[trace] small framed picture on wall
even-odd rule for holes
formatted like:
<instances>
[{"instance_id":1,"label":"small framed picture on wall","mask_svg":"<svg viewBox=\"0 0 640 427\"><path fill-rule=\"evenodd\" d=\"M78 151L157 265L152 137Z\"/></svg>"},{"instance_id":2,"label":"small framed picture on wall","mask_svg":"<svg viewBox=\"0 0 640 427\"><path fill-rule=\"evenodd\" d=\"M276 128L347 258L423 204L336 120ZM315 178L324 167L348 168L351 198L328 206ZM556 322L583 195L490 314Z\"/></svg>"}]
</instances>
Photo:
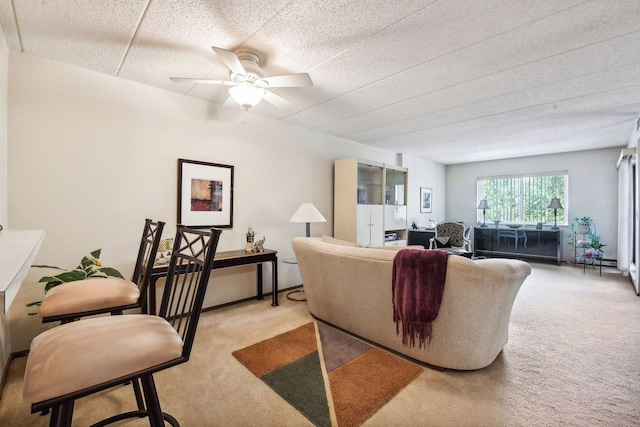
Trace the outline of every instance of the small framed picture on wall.
<instances>
[{"instance_id":1,"label":"small framed picture on wall","mask_svg":"<svg viewBox=\"0 0 640 427\"><path fill-rule=\"evenodd\" d=\"M432 188L422 187L420 189L420 213L432 213Z\"/></svg>"}]
</instances>

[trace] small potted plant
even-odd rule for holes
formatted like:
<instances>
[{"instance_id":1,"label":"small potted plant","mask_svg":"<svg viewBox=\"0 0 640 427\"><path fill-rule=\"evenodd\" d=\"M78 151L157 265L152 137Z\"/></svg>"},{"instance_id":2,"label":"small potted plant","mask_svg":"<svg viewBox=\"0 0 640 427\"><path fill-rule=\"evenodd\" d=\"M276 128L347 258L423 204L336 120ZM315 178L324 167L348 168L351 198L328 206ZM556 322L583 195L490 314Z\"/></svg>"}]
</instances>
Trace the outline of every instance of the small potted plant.
<instances>
[{"instance_id":1,"label":"small potted plant","mask_svg":"<svg viewBox=\"0 0 640 427\"><path fill-rule=\"evenodd\" d=\"M591 251L590 251L593 258L598 258L602 257L603 253L602 248L607 245L601 243L600 238L600 236L596 234L592 234L591 237L591 243L590 245Z\"/></svg>"}]
</instances>

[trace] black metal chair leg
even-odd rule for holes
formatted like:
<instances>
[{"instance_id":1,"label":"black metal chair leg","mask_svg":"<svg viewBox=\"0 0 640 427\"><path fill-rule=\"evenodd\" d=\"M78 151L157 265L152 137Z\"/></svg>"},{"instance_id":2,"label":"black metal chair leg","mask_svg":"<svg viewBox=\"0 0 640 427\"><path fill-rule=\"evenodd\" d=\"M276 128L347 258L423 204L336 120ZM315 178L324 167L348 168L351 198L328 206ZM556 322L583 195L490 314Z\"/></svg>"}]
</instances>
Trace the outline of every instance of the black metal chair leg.
<instances>
[{"instance_id":1,"label":"black metal chair leg","mask_svg":"<svg viewBox=\"0 0 640 427\"><path fill-rule=\"evenodd\" d=\"M60 407L58 406L54 406L51 410L47 409L42 411L40 415L44 415L46 410L46 413L51 413L50 418L49 425L50 427L54 427L58 425L60 420L59 421L60 413Z\"/></svg>"},{"instance_id":2,"label":"black metal chair leg","mask_svg":"<svg viewBox=\"0 0 640 427\"><path fill-rule=\"evenodd\" d=\"M147 375L142 377L141 378L142 388L144 393L144 397L146 402L149 420L151 427L163 427L164 423L163 416L154 381L152 375Z\"/></svg>"},{"instance_id":3,"label":"black metal chair leg","mask_svg":"<svg viewBox=\"0 0 640 427\"><path fill-rule=\"evenodd\" d=\"M140 380L136 379L132 381L132 385L134 392L138 409L138 410L142 411L146 411L146 407L143 398L142 393L139 381Z\"/></svg>"},{"instance_id":4,"label":"black metal chair leg","mask_svg":"<svg viewBox=\"0 0 640 427\"><path fill-rule=\"evenodd\" d=\"M60 427L71 427L73 413L74 405L75 401L71 400L71 401L61 404L60 411L60 421L58 425Z\"/></svg>"}]
</instances>

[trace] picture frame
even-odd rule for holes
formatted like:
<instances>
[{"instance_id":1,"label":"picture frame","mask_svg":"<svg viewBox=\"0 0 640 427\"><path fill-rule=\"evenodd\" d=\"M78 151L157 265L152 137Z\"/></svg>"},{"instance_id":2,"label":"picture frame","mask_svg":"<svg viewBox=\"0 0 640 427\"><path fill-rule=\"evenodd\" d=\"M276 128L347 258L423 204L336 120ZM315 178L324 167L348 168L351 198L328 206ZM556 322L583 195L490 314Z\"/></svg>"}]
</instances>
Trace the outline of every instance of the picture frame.
<instances>
[{"instance_id":1,"label":"picture frame","mask_svg":"<svg viewBox=\"0 0 640 427\"><path fill-rule=\"evenodd\" d=\"M178 159L178 184L177 223L183 225L196 228L233 228L233 200L234 166L207 162L183 159Z\"/></svg>"},{"instance_id":2,"label":"picture frame","mask_svg":"<svg viewBox=\"0 0 640 427\"><path fill-rule=\"evenodd\" d=\"M432 204L432 188L420 187L420 213L433 213Z\"/></svg>"}]
</instances>

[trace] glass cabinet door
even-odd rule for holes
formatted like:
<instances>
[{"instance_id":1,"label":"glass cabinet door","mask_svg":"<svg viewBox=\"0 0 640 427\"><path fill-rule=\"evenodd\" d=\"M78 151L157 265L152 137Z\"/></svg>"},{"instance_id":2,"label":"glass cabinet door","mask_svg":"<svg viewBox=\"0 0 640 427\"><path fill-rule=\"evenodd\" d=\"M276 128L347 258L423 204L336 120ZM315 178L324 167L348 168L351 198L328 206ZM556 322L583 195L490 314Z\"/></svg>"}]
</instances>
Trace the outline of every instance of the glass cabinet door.
<instances>
[{"instance_id":1,"label":"glass cabinet door","mask_svg":"<svg viewBox=\"0 0 640 427\"><path fill-rule=\"evenodd\" d=\"M358 163L357 182L357 204L382 204L382 176L383 168L379 166L364 164L366 163Z\"/></svg>"},{"instance_id":2,"label":"glass cabinet door","mask_svg":"<svg viewBox=\"0 0 640 427\"><path fill-rule=\"evenodd\" d=\"M392 169L386 167L384 205L405 205L406 185L406 172Z\"/></svg>"}]
</instances>

